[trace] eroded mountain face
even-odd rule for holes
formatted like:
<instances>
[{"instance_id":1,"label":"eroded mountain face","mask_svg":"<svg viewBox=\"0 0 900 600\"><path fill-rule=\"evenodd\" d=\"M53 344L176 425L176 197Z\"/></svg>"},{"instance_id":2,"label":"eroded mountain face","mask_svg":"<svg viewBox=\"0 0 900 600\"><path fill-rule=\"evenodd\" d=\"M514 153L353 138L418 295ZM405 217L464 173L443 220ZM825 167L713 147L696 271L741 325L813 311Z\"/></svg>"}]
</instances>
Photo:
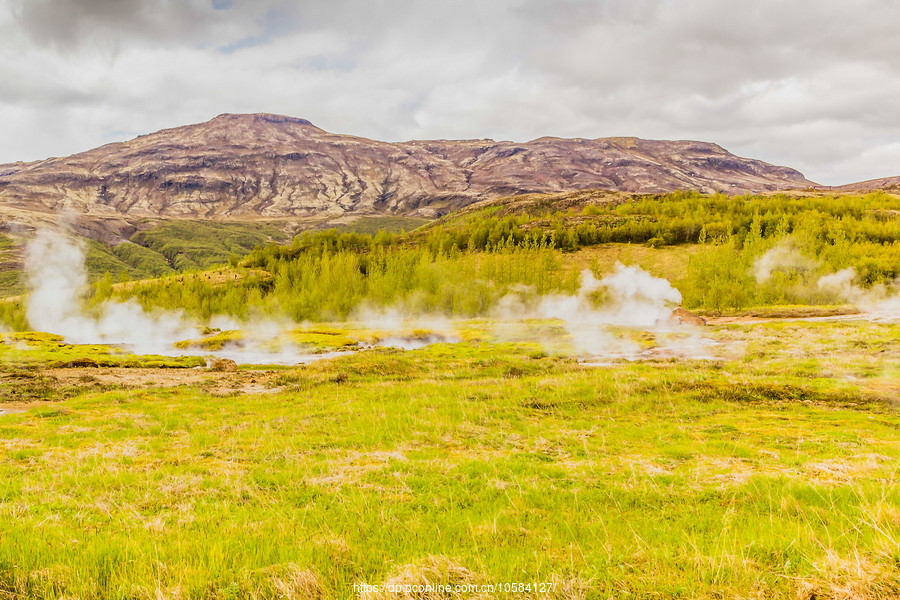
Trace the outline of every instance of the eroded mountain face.
<instances>
[{"instance_id":1,"label":"eroded mountain face","mask_svg":"<svg viewBox=\"0 0 900 600\"><path fill-rule=\"evenodd\" d=\"M5 209L47 212L66 210L99 216L205 218L226 217L286 217L390 214L434 217L482 199L533 192L553 192L594 188L641 193L659 193L682 189L744 193L814 186L796 170L736 156L713 144L689 141L654 141L631 138L572 139L542 138L525 143L484 140L385 142L329 133L302 119L266 114L238 115L225 114L204 123L169 129L63 158L0 165L0 203Z\"/></svg>"}]
</instances>

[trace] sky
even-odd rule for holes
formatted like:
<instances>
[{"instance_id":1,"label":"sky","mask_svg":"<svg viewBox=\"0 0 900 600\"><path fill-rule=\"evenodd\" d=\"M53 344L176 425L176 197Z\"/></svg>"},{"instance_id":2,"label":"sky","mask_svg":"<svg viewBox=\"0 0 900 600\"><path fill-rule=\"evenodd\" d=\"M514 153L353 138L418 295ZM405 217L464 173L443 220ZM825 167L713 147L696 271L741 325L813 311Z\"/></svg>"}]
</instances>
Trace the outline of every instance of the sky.
<instances>
[{"instance_id":1,"label":"sky","mask_svg":"<svg viewBox=\"0 0 900 600\"><path fill-rule=\"evenodd\" d=\"M66 155L164 128L205 121L221 113L271 112L305 118L329 131L385 140L481 138L524 141L543 136L582 137L633 136L654 139L690 139L714 142L737 154L797 168L813 181L831 185L900 174L900 2L889 0L422 0L0 0L0 163Z\"/></svg>"}]
</instances>

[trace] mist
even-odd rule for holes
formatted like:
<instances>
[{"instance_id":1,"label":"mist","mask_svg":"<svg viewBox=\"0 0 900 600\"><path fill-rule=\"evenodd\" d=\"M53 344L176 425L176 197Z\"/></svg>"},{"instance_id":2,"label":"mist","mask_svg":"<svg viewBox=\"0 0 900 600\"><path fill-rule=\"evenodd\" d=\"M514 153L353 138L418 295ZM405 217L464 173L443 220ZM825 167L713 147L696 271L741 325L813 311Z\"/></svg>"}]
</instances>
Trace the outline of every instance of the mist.
<instances>
[{"instance_id":1,"label":"mist","mask_svg":"<svg viewBox=\"0 0 900 600\"><path fill-rule=\"evenodd\" d=\"M352 320L360 324L363 328L378 332L371 345L382 347L391 347L407 350L412 350L438 343L456 343L461 340L457 333L458 325L454 320L443 315L433 314L414 314L410 311L395 307L376 307L365 305L355 311Z\"/></svg>"},{"instance_id":2,"label":"mist","mask_svg":"<svg viewBox=\"0 0 900 600\"><path fill-rule=\"evenodd\" d=\"M330 353L314 352L295 343L290 333L300 327L289 320L266 316L239 322L228 316L214 316L204 327L177 311L147 311L135 301L108 300L91 307L87 301L89 291L84 242L60 230L44 229L27 246L25 264L30 294L27 305L27 318L33 329L59 334L69 343L120 345L135 353L177 356L215 356L246 364L296 364L376 346L387 346L410 350L437 343L459 343L462 324L442 314L421 314L399 307L361 306L354 315L352 325L364 330L356 347ZM674 323L671 311L681 303L681 293L666 280L652 275L638 267L616 264L613 272L599 279L587 270L582 272L579 290L573 294L534 295L533 290L517 289L503 297L489 314L495 320L494 337L501 342L515 336L520 341L535 342L565 353L575 352L578 356L635 359L657 356L708 358L712 341L701 336L698 329ZM212 350L202 340L202 331L234 332L233 338ZM528 320L555 322L556 334L528 331ZM636 341L636 332L651 332L655 343L650 350Z\"/></svg>"},{"instance_id":3,"label":"mist","mask_svg":"<svg viewBox=\"0 0 900 600\"><path fill-rule=\"evenodd\" d=\"M26 314L32 328L61 335L69 342L80 344L127 344L139 353L157 353L167 350L176 341L199 335L197 328L187 323L182 314L170 312L151 315L135 302L106 301L89 311L84 307L88 286L84 242L57 230L42 229L27 246L25 257L25 267L30 294L28 300Z\"/></svg>"},{"instance_id":4,"label":"mist","mask_svg":"<svg viewBox=\"0 0 900 600\"><path fill-rule=\"evenodd\" d=\"M895 318L900 316L900 281L877 285L867 288L860 285L858 272L852 267L822 274L824 267L820 261L805 255L789 240L782 240L755 260L751 269L754 278L759 285L775 285L773 279L776 273L788 273L797 275L788 291L798 302L807 302L815 304L825 302L844 302L852 305L874 318Z\"/></svg>"},{"instance_id":5,"label":"mist","mask_svg":"<svg viewBox=\"0 0 900 600\"><path fill-rule=\"evenodd\" d=\"M868 289L864 288L856 283L858 275L854 268L850 267L836 272L821 276L816 283L818 289L822 291L833 295L872 315L875 319L884 318L900 318L900 282L896 281L891 285L880 284Z\"/></svg>"},{"instance_id":6,"label":"mist","mask_svg":"<svg viewBox=\"0 0 900 600\"><path fill-rule=\"evenodd\" d=\"M616 263L613 272L598 280L589 270L582 271L580 287L575 294L557 294L530 298L525 290L516 291L502 298L491 315L500 322L497 331L499 336L508 338L521 337L512 322L534 319L553 319L561 323L575 352L582 357L639 359L661 354L689 358L710 358L709 347L714 341L701 337L696 327L676 324L672 319L672 312L682 301L682 294L665 279L653 276L639 267ZM633 332L648 332L654 334L655 346L650 353L634 340ZM549 345L554 342L546 338L534 339Z\"/></svg>"},{"instance_id":7,"label":"mist","mask_svg":"<svg viewBox=\"0 0 900 600\"><path fill-rule=\"evenodd\" d=\"M756 281L761 284L768 282L776 272L783 271L804 272L813 269L817 266L816 261L804 256L798 248L789 242L780 242L754 261L753 268L753 274Z\"/></svg>"},{"instance_id":8,"label":"mist","mask_svg":"<svg viewBox=\"0 0 900 600\"><path fill-rule=\"evenodd\" d=\"M108 300L94 307L88 307L86 300L90 289L85 264L85 243L62 230L45 229L38 231L26 248L25 269L30 292L25 314L33 329L61 335L67 342L75 344L105 344L121 346L134 353L174 356L214 356L245 364L299 364L327 356L306 352L286 339L285 333L296 325L288 321L271 318L258 318L242 324L227 316L217 316L210 320L209 327L218 330L241 330L241 338L225 344L217 350L199 347L175 347L176 342L200 338L204 328L178 311L147 311L136 302Z\"/></svg>"},{"instance_id":9,"label":"mist","mask_svg":"<svg viewBox=\"0 0 900 600\"><path fill-rule=\"evenodd\" d=\"M301 364L353 351L314 352L293 342L289 333L299 326L288 319L274 316L257 316L241 322L224 315L213 316L204 327L178 311L147 311L136 302L108 300L94 307L88 307L89 282L85 264L86 248L83 241L61 229L43 229L38 232L26 248L25 269L30 292L25 314L33 329L61 335L67 342L75 344L105 344L122 346L135 353L175 356L203 356L229 359L241 364ZM363 327L377 331L372 344L361 343L358 349L373 345L412 349L434 343L459 341L448 318L439 316L412 316L402 310L369 308L358 311L358 319ZM237 332L236 337L214 350L203 346L201 337L204 330L216 332ZM191 340L196 342L174 344Z\"/></svg>"}]
</instances>

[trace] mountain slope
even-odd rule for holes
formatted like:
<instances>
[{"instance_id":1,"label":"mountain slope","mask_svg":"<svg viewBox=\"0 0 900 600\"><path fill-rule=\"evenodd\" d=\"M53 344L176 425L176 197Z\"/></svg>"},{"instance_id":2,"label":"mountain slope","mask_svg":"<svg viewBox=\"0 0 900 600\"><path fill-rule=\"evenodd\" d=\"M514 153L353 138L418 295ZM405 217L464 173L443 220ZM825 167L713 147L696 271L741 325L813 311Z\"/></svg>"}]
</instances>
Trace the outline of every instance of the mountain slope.
<instances>
[{"instance_id":1,"label":"mountain slope","mask_svg":"<svg viewBox=\"0 0 900 600\"><path fill-rule=\"evenodd\" d=\"M594 188L642 193L658 193L680 189L742 193L814 186L795 170L735 156L714 144L689 141L654 141L631 138L572 139L542 138L525 143L486 140L385 142L329 133L302 119L266 114L240 115L225 114L204 123L169 129L63 158L0 167L0 206L43 212L65 209L96 216L201 218L234 217L288 217L392 214L434 217L482 199L533 192L555 192Z\"/></svg>"},{"instance_id":2,"label":"mountain slope","mask_svg":"<svg viewBox=\"0 0 900 600\"><path fill-rule=\"evenodd\" d=\"M894 176L863 181L824 189L842 192L855 193L880 190L897 193L900 189L900 176Z\"/></svg>"}]
</instances>

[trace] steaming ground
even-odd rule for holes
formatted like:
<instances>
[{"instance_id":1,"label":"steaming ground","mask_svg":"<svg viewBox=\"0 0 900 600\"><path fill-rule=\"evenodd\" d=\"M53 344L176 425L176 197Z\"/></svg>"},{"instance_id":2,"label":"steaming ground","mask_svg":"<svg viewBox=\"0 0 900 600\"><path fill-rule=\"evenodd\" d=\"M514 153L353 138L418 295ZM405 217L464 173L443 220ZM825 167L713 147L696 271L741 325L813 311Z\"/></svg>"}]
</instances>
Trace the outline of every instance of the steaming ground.
<instances>
[{"instance_id":1,"label":"steaming ground","mask_svg":"<svg viewBox=\"0 0 900 600\"><path fill-rule=\"evenodd\" d=\"M762 255L754 262L753 273L757 282L761 284L767 283L778 273L785 273L795 278L794 293L797 297L812 299L816 298L849 303L858 308L864 313L857 317L882 322L894 321L900 319L900 278L889 285L880 284L867 289L858 284L860 277L854 268L850 267L814 278L813 272L821 272L821 264L816 260L803 255L789 240L777 244Z\"/></svg>"},{"instance_id":2,"label":"steaming ground","mask_svg":"<svg viewBox=\"0 0 900 600\"><path fill-rule=\"evenodd\" d=\"M688 326L673 319L673 310L681 303L681 294L667 280L653 276L635 266L616 265L613 272L599 280L585 269L577 294L539 295L528 289L513 290L494 307L489 320L474 328L471 321L454 320L441 315L414 315L401 308L361 307L351 323L341 324L341 343L313 345L303 343L303 333L316 333L314 327L268 318L240 323L221 315L204 324L193 322L180 312L148 312L133 301L109 301L86 309L84 296L88 286L83 243L59 230L40 230L27 248L25 265L31 291L26 314L33 329L61 335L68 343L113 345L135 354L217 357L241 364L303 364L373 347L391 347L407 351L438 343L457 343L463 340L532 343L551 353L574 356L589 365L662 358L711 360L721 358L725 350L700 327ZM863 318L893 321L900 313L900 295L886 287L867 290L855 284L856 271L848 269L818 278L815 290L839 297L868 310ZM778 271L788 269L811 271L816 265L791 246L777 246L762 256L753 269L757 278L764 281ZM211 329L215 334L203 336L202 331Z\"/></svg>"},{"instance_id":3,"label":"steaming ground","mask_svg":"<svg viewBox=\"0 0 900 600\"><path fill-rule=\"evenodd\" d=\"M31 292L26 313L33 329L61 335L70 344L112 344L132 353L171 356L212 356L246 364L301 364L375 346L412 350L436 343L458 343L467 324L438 315L411 315L399 308L361 308L350 326L357 332L356 344L326 351L312 350L291 340L294 333L308 329L289 322L270 319L239 323L227 317L215 317L207 325L191 322L182 312L148 312L133 301L107 301L95 307L85 308L84 296L88 284L83 243L59 230L42 229L28 246L25 263ZM618 359L635 360L660 356L686 358L713 358L714 341L702 336L697 329L675 325L671 319L672 310L681 302L681 294L664 279L654 277L639 268L617 264L613 273L599 280L584 270L579 291L573 295L538 296L523 289L505 296L493 312L491 328L495 341L533 342L557 353L575 354L587 362ZM218 345L205 344L201 331L210 328L231 337ZM534 322L548 324L543 328L534 328Z\"/></svg>"},{"instance_id":4,"label":"steaming ground","mask_svg":"<svg viewBox=\"0 0 900 600\"><path fill-rule=\"evenodd\" d=\"M523 293L507 295L492 314L500 323L497 327L498 337L516 339L527 335L518 324L529 321L554 320L561 322L573 349L587 364L602 364L611 360L637 360L660 357L712 359L715 341L701 335L700 328L679 324L672 317L673 311L681 302L681 294L667 280L653 276L637 267L617 263L613 272L598 281L589 270L582 271L579 291L574 295L551 295L529 300Z\"/></svg>"},{"instance_id":5,"label":"steaming ground","mask_svg":"<svg viewBox=\"0 0 900 600\"><path fill-rule=\"evenodd\" d=\"M183 315L176 313L150 315L134 302L106 302L89 313L84 307L83 296L88 284L83 243L58 231L45 229L39 231L26 249L25 266L31 292L28 300L27 317L32 329L59 334L69 342L79 344L126 344L137 353L158 353L170 347L174 341L198 335L198 330L187 323Z\"/></svg>"}]
</instances>

